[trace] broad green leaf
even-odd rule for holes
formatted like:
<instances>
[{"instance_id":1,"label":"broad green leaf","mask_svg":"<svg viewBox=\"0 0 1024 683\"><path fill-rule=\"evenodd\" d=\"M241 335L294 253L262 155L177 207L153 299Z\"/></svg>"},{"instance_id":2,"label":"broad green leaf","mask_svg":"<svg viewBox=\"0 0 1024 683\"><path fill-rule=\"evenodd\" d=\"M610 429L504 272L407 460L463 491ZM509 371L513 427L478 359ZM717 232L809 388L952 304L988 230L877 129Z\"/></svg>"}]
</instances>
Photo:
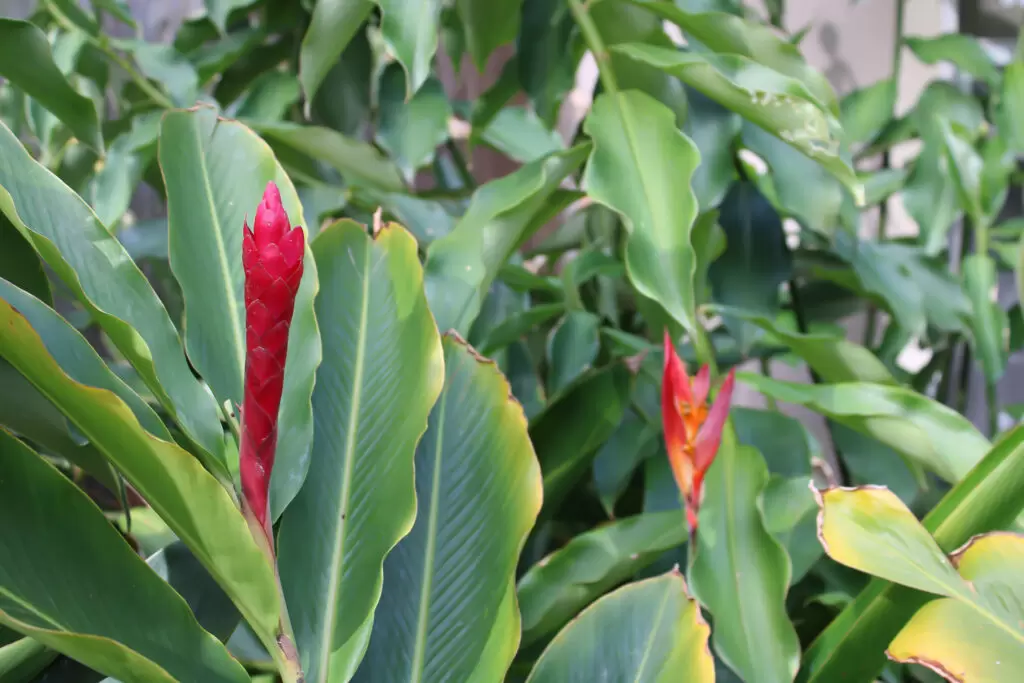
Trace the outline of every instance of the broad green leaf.
<instances>
[{"instance_id":1,"label":"broad green leaf","mask_svg":"<svg viewBox=\"0 0 1024 683\"><path fill-rule=\"evenodd\" d=\"M706 212L721 203L737 175L734 160L733 143L739 135L742 121L739 115L722 106L698 90L687 87L688 113L682 130L697 145L701 161L692 178L692 186L702 212ZM700 278L695 276L695 282L700 282ZM695 224L694 233L698 230Z\"/></svg>"},{"instance_id":2,"label":"broad green leaf","mask_svg":"<svg viewBox=\"0 0 1024 683\"><path fill-rule=\"evenodd\" d=\"M17 230L5 214L0 213L0 278L30 294L48 305L53 303L51 288L40 258L34 250L30 241Z\"/></svg>"},{"instance_id":3,"label":"broad green leaf","mask_svg":"<svg viewBox=\"0 0 1024 683\"><path fill-rule=\"evenodd\" d=\"M455 7L463 23L467 48L478 70L484 72L489 57L496 48L515 39L519 28L520 10L524 0L456 0Z\"/></svg>"},{"instance_id":4,"label":"broad green leaf","mask_svg":"<svg viewBox=\"0 0 1024 683\"><path fill-rule=\"evenodd\" d=\"M683 680L694 683L710 683L715 680L713 661L707 646L709 627L701 615L699 606L688 595L682 576L676 570L663 576L629 584L600 599L560 632L545 650L526 683L580 683L603 680L642 683L664 683Z\"/></svg>"},{"instance_id":5,"label":"broad green leaf","mask_svg":"<svg viewBox=\"0 0 1024 683\"><path fill-rule=\"evenodd\" d=\"M314 6L308 29L303 37L299 57L299 80L306 100L307 112L326 76L356 33L373 8L373 0L318 0Z\"/></svg>"},{"instance_id":6,"label":"broad green leaf","mask_svg":"<svg viewBox=\"0 0 1024 683\"><path fill-rule=\"evenodd\" d=\"M515 75L518 83L529 97L535 111L548 126L553 126L565 95L573 88L577 67L583 51L579 46L578 30L567 3L553 3L548 0L522 0L521 25L516 43Z\"/></svg>"},{"instance_id":7,"label":"broad green leaf","mask_svg":"<svg viewBox=\"0 0 1024 683\"><path fill-rule=\"evenodd\" d=\"M232 11L237 9L246 7L253 4L253 0L204 0L205 5L208 17L221 33L225 33L227 26L227 20Z\"/></svg>"},{"instance_id":8,"label":"broad green leaf","mask_svg":"<svg viewBox=\"0 0 1024 683\"><path fill-rule=\"evenodd\" d=\"M927 64L935 64L943 61L950 62L961 71L993 86L1000 82L1000 72L977 39L971 35L959 33L952 33L931 37L908 37L903 40L917 58Z\"/></svg>"},{"instance_id":9,"label":"broad green leaf","mask_svg":"<svg viewBox=\"0 0 1024 683\"><path fill-rule=\"evenodd\" d=\"M413 466L415 446L427 426L427 417L443 383L443 360L440 340L423 294L422 277L415 240L400 226L388 225L373 239L360 224L344 219L322 230L312 245L321 284L315 307L324 343L324 358L318 370L312 400L315 429L309 471L301 490L282 516L278 542L281 580L308 683L350 679L365 649L382 585L382 568L385 556L412 527L416 509Z\"/></svg>"},{"instance_id":10,"label":"broad green leaf","mask_svg":"<svg viewBox=\"0 0 1024 683\"><path fill-rule=\"evenodd\" d=\"M130 525L128 514L124 512L106 513L108 518L118 527L123 534L130 537L138 547L141 554L148 557L174 543L177 539L173 532L152 508L139 506L130 508Z\"/></svg>"},{"instance_id":11,"label":"broad green leaf","mask_svg":"<svg viewBox=\"0 0 1024 683\"><path fill-rule=\"evenodd\" d=\"M1002 84L997 112L1000 133L1005 137L1011 149L1016 153L1024 152L1024 62L1018 56L1004 68L1002 76Z\"/></svg>"},{"instance_id":12,"label":"broad green leaf","mask_svg":"<svg viewBox=\"0 0 1024 683\"><path fill-rule=\"evenodd\" d=\"M867 144L876 138L893 116L896 97L896 85L894 79L888 78L858 89L843 97L840 103L840 118L844 139L850 144Z\"/></svg>"},{"instance_id":13,"label":"broad green leaf","mask_svg":"<svg viewBox=\"0 0 1024 683\"><path fill-rule=\"evenodd\" d=\"M386 67L380 77L378 94L379 102L379 118L376 130L376 139L383 149L387 151L401 170L407 182L411 184L418 169L433 161L435 149L448 139L448 122L452 115L451 106L440 81L432 77L428 78L410 99L406 100L405 73L399 64L391 64Z\"/></svg>"},{"instance_id":14,"label":"broad green leaf","mask_svg":"<svg viewBox=\"0 0 1024 683\"><path fill-rule=\"evenodd\" d=\"M0 431L0 506L8 519L18 518L19 523L6 525L0 536L5 558L0 574L0 622L103 672L129 682L192 680L246 682L248 678L243 668L234 661L220 642L200 627L183 599L148 568L107 522L100 511L74 484L6 432ZM67 567L75 567L73 582L68 582Z\"/></svg>"},{"instance_id":15,"label":"broad green leaf","mask_svg":"<svg viewBox=\"0 0 1024 683\"><path fill-rule=\"evenodd\" d=\"M843 463L849 475L849 483L853 485L883 485L891 490L909 505L915 500L922 486L920 479L920 466L908 459L905 455L869 436L838 423L832 422L830 432L837 452L841 453Z\"/></svg>"},{"instance_id":16,"label":"broad green leaf","mask_svg":"<svg viewBox=\"0 0 1024 683\"><path fill-rule=\"evenodd\" d=\"M975 225L982 229L987 229L993 217L988 216L983 206L982 193L982 176L984 172L984 163L981 157L971 144L955 134L946 121L940 119L937 124L941 133L947 160L947 167L952 178L962 207Z\"/></svg>"},{"instance_id":17,"label":"broad green leaf","mask_svg":"<svg viewBox=\"0 0 1024 683\"><path fill-rule=\"evenodd\" d=\"M159 129L160 113L138 115L133 118L131 130L118 137L108 149L100 167L86 189L85 194L101 223L110 230L114 230L128 209L146 168L155 154Z\"/></svg>"},{"instance_id":18,"label":"broad green leaf","mask_svg":"<svg viewBox=\"0 0 1024 683\"><path fill-rule=\"evenodd\" d=\"M713 210L699 215L691 232L691 243L695 253L696 261L694 276L694 290L696 305L702 306L708 303L711 297L711 291L708 273L711 264L723 253L726 248L725 234L718 222L719 211ZM730 152L730 165L732 161Z\"/></svg>"},{"instance_id":19,"label":"broad green leaf","mask_svg":"<svg viewBox=\"0 0 1024 683\"><path fill-rule=\"evenodd\" d=\"M980 362L987 381L991 385L995 385L1005 372L1008 358L1008 322L1007 315L996 298L997 290L997 275L995 262L989 256L980 254L970 254L963 263L964 288L973 305L972 327L974 351Z\"/></svg>"},{"instance_id":20,"label":"broad green leaf","mask_svg":"<svg viewBox=\"0 0 1024 683\"><path fill-rule=\"evenodd\" d=\"M983 108L979 99L963 91L949 81L931 81L918 99L914 109L910 116L912 127L916 129L922 139L931 141L934 145L941 135L938 123L945 118L949 123L955 124L973 140L985 130L988 126Z\"/></svg>"},{"instance_id":21,"label":"broad green leaf","mask_svg":"<svg viewBox=\"0 0 1024 683\"><path fill-rule=\"evenodd\" d=\"M690 241L690 231L697 214L697 202L689 183L699 162L699 154L692 141L676 129L671 112L662 104L641 92L627 91L599 95L584 124L584 130L594 139L594 148L586 167L583 183L591 198L622 215L629 234L625 256L628 277L640 294L659 303L675 321L692 331L696 327L693 282L695 257Z\"/></svg>"},{"instance_id":22,"label":"broad green leaf","mask_svg":"<svg viewBox=\"0 0 1024 683\"><path fill-rule=\"evenodd\" d=\"M565 150L565 146L559 133L555 130L548 129L535 112L524 107L511 106L500 109L482 132L476 133L484 143L496 149L515 161L529 163L553 153Z\"/></svg>"},{"instance_id":23,"label":"broad green leaf","mask_svg":"<svg viewBox=\"0 0 1024 683\"><path fill-rule=\"evenodd\" d=\"M91 99L76 92L54 63L50 45L41 31L28 22L0 17L0 74L63 121L76 136L99 153L103 152L103 139L98 120L96 109Z\"/></svg>"},{"instance_id":24,"label":"broad green leaf","mask_svg":"<svg viewBox=\"0 0 1024 683\"><path fill-rule=\"evenodd\" d=\"M530 435L542 468L544 488L544 518L550 517L557 510L565 496L584 475L597 448L605 442L618 426L627 407L633 379L628 369L620 362L591 372L581 377L559 395L552 397L545 410L531 420Z\"/></svg>"},{"instance_id":25,"label":"broad green leaf","mask_svg":"<svg viewBox=\"0 0 1024 683\"><path fill-rule=\"evenodd\" d=\"M168 112L161 122L159 159L167 194L170 262L182 291L185 306L184 337L190 361L211 388L219 404L242 404L246 346L245 330L244 278L241 253L244 221L252 220L269 181L277 184L291 224L305 227L301 206L292 184L265 143L242 124L218 119L213 109ZM307 247L302 278L289 331L288 354L278 425L278 442L271 488L272 517L276 519L300 488L307 469L313 428L310 400L315 373L321 354L321 341L312 305L318 287L316 265Z\"/></svg>"},{"instance_id":26,"label":"broad green leaf","mask_svg":"<svg viewBox=\"0 0 1024 683\"><path fill-rule=\"evenodd\" d=\"M8 683L27 683L36 680L36 676L52 662L58 653L36 640L28 637L24 637L0 646L0 679Z\"/></svg>"},{"instance_id":27,"label":"broad green leaf","mask_svg":"<svg viewBox=\"0 0 1024 683\"><path fill-rule=\"evenodd\" d=\"M366 29L357 31L325 76L312 103L312 111L307 112L319 124L350 136L364 138L373 103L371 90L376 77L374 51ZM330 35L330 41L336 39Z\"/></svg>"},{"instance_id":28,"label":"broad green leaf","mask_svg":"<svg viewBox=\"0 0 1024 683\"><path fill-rule=\"evenodd\" d=\"M549 201L557 199L557 190L564 177L577 170L591 148L584 144L531 163L512 173L480 187L475 193L467 211L448 235L433 242L428 249L425 267L425 285L432 312L440 330L454 329L461 334L467 333L478 313L485 293L501 267L516 248L541 226L538 217L546 219L545 208Z\"/></svg>"},{"instance_id":29,"label":"broad green leaf","mask_svg":"<svg viewBox=\"0 0 1024 683\"><path fill-rule=\"evenodd\" d=\"M886 201L897 192L903 189L906 184L909 174L909 170L905 168L884 168L880 170L857 174L865 190L865 207L874 206Z\"/></svg>"},{"instance_id":30,"label":"broad green leaf","mask_svg":"<svg viewBox=\"0 0 1024 683\"><path fill-rule=\"evenodd\" d=\"M614 519L614 509L617 501L626 488L636 469L644 459L652 456L657 450L661 440L660 430L631 410L626 412L622 421L598 451L593 461L593 477L598 496L609 518Z\"/></svg>"},{"instance_id":31,"label":"broad green leaf","mask_svg":"<svg viewBox=\"0 0 1024 683\"><path fill-rule=\"evenodd\" d=\"M828 112L820 109L813 96L801 82L783 75L741 55L688 52L637 43L614 46L614 51L664 71L680 79L719 103L781 139L821 165L847 186L856 197L863 193L852 167L839 155L839 141L836 135L838 124Z\"/></svg>"},{"instance_id":32,"label":"broad green leaf","mask_svg":"<svg viewBox=\"0 0 1024 683\"><path fill-rule=\"evenodd\" d=\"M402 65L406 72L407 97L416 92L429 76L435 51L438 43L439 23L442 4L441 0L376 0L383 14L381 28L382 36L389 50Z\"/></svg>"},{"instance_id":33,"label":"broad green leaf","mask_svg":"<svg viewBox=\"0 0 1024 683\"><path fill-rule=\"evenodd\" d=\"M529 346L523 341L518 341L510 345L507 350L503 371L510 383L513 395L521 404L527 417L531 420L543 410L546 400L546 395Z\"/></svg>"},{"instance_id":34,"label":"broad green leaf","mask_svg":"<svg viewBox=\"0 0 1024 683\"><path fill-rule=\"evenodd\" d=\"M277 654L282 615L273 570L228 492L194 457L174 443L157 438L143 429L127 405L113 393L81 384L68 377L47 350L43 342L24 317L5 302L0 302L0 322L7 331L0 339L0 354L27 378L63 412L85 438L108 458L194 554L229 595L269 649Z\"/></svg>"},{"instance_id":35,"label":"broad green leaf","mask_svg":"<svg viewBox=\"0 0 1024 683\"><path fill-rule=\"evenodd\" d=\"M772 476L764 490L762 502L766 530L780 543L784 546L790 559L791 567L790 586L796 585L824 553L817 535L816 517L818 508L810 488L811 478L805 477L787 478Z\"/></svg>"},{"instance_id":36,"label":"broad green leaf","mask_svg":"<svg viewBox=\"0 0 1024 683\"><path fill-rule=\"evenodd\" d=\"M484 355L489 356L533 331L538 326L562 314L566 307L562 304L541 304L507 316L504 321L489 330L480 346Z\"/></svg>"},{"instance_id":37,"label":"broad green leaf","mask_svg":"<svg viewBox=\"0 0 1024 683\"><path fill-rule=\"evenodd\" d=\"M523 620L523 643L524 647L559 629L589 604L607 591L651 564L666 551L686 543L688 535L684 516L678 510L644 514L612 522L581 534L534 566L519 580L518 597Z\"/></svg>"},{"instance_id":38,"label":"broad green leaf","mask_svg":"<svg viewBox=\"0 0 1024 683\"><path fill-rule=\"evenodd\" d=\"M405 190L401 174L397 166L385 157L374 147L368 143L348 137L327 128L315 126L302 126L288 122L246 122L263 136L301 153L331 165L351 184L363 185L379 190L400 192Z\"/></svg>"},{"instance_id":39,"label":"broad green leaf","mask_svg":"<svg viewBox=\"0 0 1024 683\"><path fill-rule=\"evenodd\" d=\"M599 329L601 320L595 315L587 311L572 310L551 330L547 342L548 379L547 388L549 393L556 394L568 386L578 377L592 368L600 349Z\"/></svg>"},{"instance_id":40,"label":"broad green leaf","mask_svg":"<svg viewBox=\"0 0 1024 683\"><path fill-rule=\"evenodd\" d=\"M528 436L523 411L510 396L509 386L498 370L454 336L446 336L442 343L445 353L445 383L416 451L417 515L413 529L388 556L384 566L385 588L375 616L367 654L354 680L378 683L452 679L469 681L493 629L518 637L518 615L501 613L499 608L514 577L517 558L541 506L541 473ZM493 663L502 677L512 658Z\"/></svg>"},{"instance_id":41,"label":"broad green leaf","mask_svg":"<svg viewBox=\"0 0 1024 683\"><path fill-rule=\"evenodd\" d=\"M739 55L803 83L823 110L837 115L839 110L835 94L826 77L804 59L798 48L765 24L735 16L742 13L741 2L731 8L721 7L721 0L688 0L684 4L693 11L684 11L679 3L666 2L662 0L626 0L678 25L682 30L705 47L717 53Z\"/></svg>"},{"instance_id":42,"label":"broad green leaf","mask_svg":"<svg viewBox=\"0 0 1024 683\"><path fill-rule=\"evenodd\" d=\"M780 306L780 286L791 278L792 272L791 258L780 217L754 185L747 181L734 184L724 201L717 221L726 240L725 250L712 262L708 273L714 301L769 316L776 314ZM758 328L723 311L726 325L738 343L742 352L748 352L759 333Z\"/></svg>"},{"instance_id":43,"label":"broad green leaf","mask_svg":"<svg viewBox=\"0 0 1024 683\"><path fill-rule=\"evenodd\" d=\"M740 372L737 378L775 399L802 405L874 438L913 459L951 483L959 482L990 448L990 444L968 420L948 407L904 387L857 382L848 382L825 385L803 385Z\"/></svg>"},{"instance_id":44,"label":"broad green leaf","mask_svg":"<svg viewBox=\"0 0 1024 683\"><path fill-rule=\"evenodd\" d=\"M707 474L689 577L694 596L709 610L716 626L713 640L716 654L747 683L790 681L796 673L800 650L796 633L786 614L785 599L791 576L791 565L783 548L766 530L759 499L768 482L768 470L762 457L755 448L738 445L728 428L719 451Z\"/></svg>"},{"instance_id":45,"label":"broad green leaf","mask_svg":"<svg viewBox=\"0 0 1024 683\"><path fill-rule=\"evenodd\" d=\"M897 384L887 368L870 350L843 337L820 333L801 334L794 329L795 325L782 325L780 320L774 320L766 316L743 310L716 307L717 310L748 321L769 333L774 340L786 345L799 356L827 383L858 381L886 384Z\"/></svg>"},{"instance_id":46,"label":"broad green leaf","mask_svg":"<svg viewBox=\"0 0 1024 683\"><path fill-rule=\"evenodd\" d=\"M169 95L174 104L181 107L191 106L196 102L199 92L199 76L192 62L171 45L159 43L152 43L141 40L112 40L115 47L130 52L144 75L160 84Z\"/></svg>"},{"instance_id":47,"label":"broad green leaf","mask_svg":"<svg viewBox=\"0 0 1024 683\"><path fill-rule=\"evenodd\" d=\"M0 208L79 300L190 438L202 448L205 463L220 477L227 479L226 443L215 399L189 370L177 333L166 311L146 279L117 240L108 233L85 203L48 170L34 162L20 142L5 126L0 126Z\"/></svg>"},{"instance_id":48,"label":"broad green leaf","mask_svg":"<svg viewBox=\"0 0 1024 683\"><path fill-rule=\"evenodd\" d=\"M734 406L730 412L738 444L758 448L764 457L768 469L771 474L789 478L805 477L811 474L812 459L820 456L820 448L806 427L797 419L773 410L763 410Z\"/></svg>"},{"instance_id":49,"label":"broad green leaf","mask_svg":"<svg viewBox=\"0 0 1024 683\"><path fill-rule=\"evenodd\" d=\"M799 678L800 682L831 683L841 676L854 680L874 680L885 663L884 650L919 608L930 598L922 593L875 578L829 625L805 652ZM1024 427L1017 427L1006 435L971 472L942 499L923 520L923 525L943 550L949 552L966 542L973 535L1009 526L1020 513L1024 496Z\"/></svg>"},{"instance_id":50,"label":"broad green leaf","mask_svg":"<svg viewBox=\"0 0 1024 683\"><path fill-rule=\"evenodd\" d=\"M293 75L276 71L272 71L262 75L254 81L250 90L243 96L234 112L236 118L260 122L275 122L284 119L293 106L300 100L300 88Z\"/></svg>"},{"instance_id":51,"label":"broad green leaf","mask_svg":"<svg viewBox=\"0 0 1024 683\"><path fill-rule=\"evenodd\" d=\"M1024 608L1024 587L1020 579L1024 561L1024 537L1018 534L996 532L974 538L950 557L963 580L976 590L966 601L943 599L925 605L890 644L885 654L895 661L919 663L962 680L1011 681L1024 667Z\"/></svg>"}]
</instances>

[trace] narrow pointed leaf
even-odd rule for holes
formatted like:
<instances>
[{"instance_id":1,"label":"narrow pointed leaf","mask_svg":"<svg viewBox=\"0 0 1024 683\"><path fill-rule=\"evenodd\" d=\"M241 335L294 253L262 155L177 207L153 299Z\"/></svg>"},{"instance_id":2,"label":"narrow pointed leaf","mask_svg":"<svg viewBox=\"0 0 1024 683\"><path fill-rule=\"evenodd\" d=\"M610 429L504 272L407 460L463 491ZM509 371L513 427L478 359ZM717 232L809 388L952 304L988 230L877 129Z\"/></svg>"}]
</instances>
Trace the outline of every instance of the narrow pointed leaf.
<instances>
[{"instance_id":1,"label":"narrow pointed leaf","mask_svg":"<svg viewBox=\"0 0 1024 683\"><path fill-rule=\"evenodd\" d=\"M100 511L73 483L5 431L0 431L0 506L8 519L16 516L20 523L6 525L0 536L0 543L5 559L0 574L0 622L109 675L127 682L193 680L244 683L249 677L218 640L199 626L184 600L146 566L105 519ZM66 567L75 566L74 581L69 582Z\"/></svg>"},{"instance_id":2,"label":"narrow pointed leaf","mask_svg":"<svg viewBox=\"0 0 1024 683\"><path fill-rule=\"evenodd\" d=\"M225 479L227 475L224 432L217 417L218 411L214 398L193 375L188 366L175 328L157 295L117 239L110 235L85 203L63 183L31 158L21 143L6 127L0 124L0 209L76 296L183 429L202 449L208 466Z\"/></svg>"},{"instance_id":3,"label":"narrow pointed leaf","mask_svg":"<svg viewBox=\"0 0 1024 683\"><path fill-rule=\"evenodd\" d=\"M549 372L547 387L549 394L556 394L568 386L581 375L592 368L600 350L599 329L601 320L596 315L587 311L570 311L552 330L547 342L547 353Z\"/></svg>"},{"instance_id":4,"label":"narrow pointed leaf","mask_svg":"<svg viewBox=\"0 0 1024 683\"><path fill-rule=\"evenodd\" d=\"M932 37L908 37L904 41L917 58L927 64L934 64L945 61L950 62L963 72L986 82L992 87L1000 83L1000 72L976 37L967 34L951 33Z\"/></svg>"},{"instance_id":5,"label":"narrow pointed leaf","mask_svg":"<svg viewBox=\"0 0 1024 683\"><path fill-rule=\"evenodd\" d=\"M554 154L525 166L513 173L484 185L475 192L469 207L451 233L431 243L427 253L425 283L428 298L439 329L445 331L452 329L466 335L480 310L485 293L512 252L540 226L539 217L547 218L543 211L565 177L576 170L589 152L589 145L579 145L564 152Z\"/></svg>"},{"instance_id":6,"label":"narrow pointed leaf","mask_svg":"<svg viewBox=\"0 0 1024 683\"><path fill-rule=\"evenodd\" d=\"M513 580L519 553L541 507L540 469L531 445L521 407L511 397L508 383L493 364L481 358L458 338L446 335L444 341L446 381L416 452L417 514L415 526L388 557L384 566L384 592L376 613L369 649L354 681L379 682L469 680L495 628L511 634L519 618L496 622L509 583ZM511 660L494 663L503 675Z\"/></svg>"},{"instance_id":7,"label":"narrow pointed leaf","mask_svg":"<svg viewBox=\"0 0 1024 683\"><path fill-rule=\"evenodd\" d=\"M313 394L314 436L310 470L301 490L282 518L278 542L281 580L308 683L349 680L365 651L382 585L384 558L411 529L415 515L414 448L427 426L427 416L442 387L443 361L440 339L427 307L415 240L400 226L388 225L373 239L362 226L344 219L323 230L312 243L321 282L315 306L324 342L324 358L318 370Z\"/></svg>"},{"instance_id":8,"label":"narrow pointed leaf","mask_svg":"<svg viewBox=\"0 0 1024 683\"><path fill-rule=\"evenodd\" d=\"M963 266L964 284L966 292L972 303L973 313L971 322L974 351L981 364L987 382L993 386L1003 376L1007 364L1009 332L1007 315L996 298L997 292L997 279L996 264L990 256L979 254L970 254L964 261Z\"/></svg>"},{"instance_id":9,"label":"narrow pointed leaf","mask_svg":"<svg viewBox=\"0 0 1024 683\"><path fill-rule=\"evenodd\" d=\"M23 637L0 647L0 680L12 683L28 683L36 680L37 675L42 671L57 657L58 653L33 638Z\"/></svg>"},{"instance_id":10,"label":"narrow pointed leaf","mask_svg":"<svg viewBox=\"0 0 1024 683\"><path fill-rule=\"evenodd\" d=\"M53 304L51 288L42 263L31 244L14 226L4 214L0 212L0 278L28 293L49 306Z\"/></svg>"},{"instance_id":11,"label":"narrow pointed leaf","mask_svg":"<svg viewBox=\"0 0 1024 683\"><path fill-rule=\"evenodd\" d=\"M407 91L409 95L416 92L429 75L438 43L440 16L442 5L441 0L377 0L383 15L381 28L382 36L390 51L403 66L407 74Z\"/></svg>"},{"instance_id":12,"label":"narrow pointed leaf","mask_svg":"<svg viewBox=\"0 0 1024 683\"><path fill-rule=\"evenodd\" d=\"M299 80L307 105L307 111L324 79L373 8L373 0L318 0L314 6L308 29L302 39L299 61Z\"/></svg>"},{"instance_id":13,"label":"narrow pointed leaf","mask_svg":"<svg viewBox=\"0 0 1024 683\"><path fill-rule=\"evenodd\" d=\"M411 184L415 178L416 171L433 161L436 148L448 139L448 125L453 111L440 80L434 77L428 78L410 99L406 99L405 74L399 65L393 64L386 67L381 75L378 88L379 116L376 132L377 141L399 167L406 181Z\"/></svg>"},{"instance_id":14,"label":"narrow pointed leaf","mask_svg":"<svg viewBox=\"0 0 1024 683\"><path fill-rule=\"evenodd\" d=\"M522 0L457 0L456 7L464 27L467 48L478 70L483 72L491 54L498 46L514 41L518 33Z\"/></svg>"},{"instance_id":15,"label":"narrow pointed leaf","mask_svg":"<svg viewBox=\"0 0 1024 683\"><path fill-rule=\"evenodd\" d=\"M276 182L292 225L306 227L300 203L292 185L265 142L240 123L219 119L211 108L167 112L161 124L159 157L168 199L170 262L182 291L185 309L184 328L185 344L192 364L209 384L219 404L241 405L246 351L242 259L243 222L252 222L268 181ZM272 515L275 520L297 492L307 471L313 426L310 399L316 367L321 355L320 337L312 305L317 287L316 266L307 248L303 274L290 327L287 362L279 417L277 455L272 477Z\"/></svg>"},{"instance_id":16,"label":"narrow pointed leaf","mask_svg":"<svg viewBox=\"0 0 1024 683\"><path fill-rule=\"evenodd\" d=\"M700 614L699 605L688 596L684 581L677 571L663 576L627 585L600 599L560 632L540 657L527 683L584 683L603 680L642 683L659 683L674 680L696 683L711 683L715 680L714 663L707 645L709 627Z\"/></svg>"},{"instance_id":17,"label":"narrow pointed leaf","mask_svg":"<svg viewBox=\"0 0 1024 683\"><path fill-rule=\"evenodd\" d=\"M672 112L656 100L638 90L599 95L584 124L584 130L594 139L594 150L585 170L583 183L592 199L623 215L629 235L625 257L628 278L639 293L658 302L675 321L692 332L696 327L693 279L696 259L690 241L690 232L698 211L697 202L691 187L691 179L700 159L694 143L677 129Z\"/></svg>"},{"instance_id":18,"label":"narrow pointed leaf","mask_svg":"<svg viewBox=\"0 0 1024 683\"><path fill-rule=\"evenodd\" d=\"M726 433L719 451L708 472L704 485L704 500L700 508L695 554L689 575L693 595L710 611L716 626L713 640L715 651L729 667L748 683L790 681L796 673L800 650L796 632L786 613L785 602L791 571L789 559L784 549L766 530L758 499L768 483L768 471L763 458L754 448L736 445L730 429Z\"/></svg>"}]
</instances>

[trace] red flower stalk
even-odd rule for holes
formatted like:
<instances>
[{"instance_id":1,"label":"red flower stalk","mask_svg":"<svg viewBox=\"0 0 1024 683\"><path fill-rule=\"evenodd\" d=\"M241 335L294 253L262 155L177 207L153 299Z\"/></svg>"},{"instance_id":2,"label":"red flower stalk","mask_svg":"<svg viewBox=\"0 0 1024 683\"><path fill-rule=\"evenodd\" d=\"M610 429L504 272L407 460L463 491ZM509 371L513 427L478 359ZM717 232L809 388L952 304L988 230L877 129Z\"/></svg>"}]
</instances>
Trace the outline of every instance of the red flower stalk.
<instances>
[{"instance_id":1,"label":"red flower stalk","mask_svg":"<svg viewBox=\"0 0 1024 683\"><path fill-rule=\"evenodd\" d=\"M257 209L253 229L244 223L242 255L245 278L244 296L246 311L246 360L240 448L240 474L244 498L262 527L269 530L267 517L268 491L276 447L278 414L282 393L289 332L296 297L303 271L304 235L301 227L291 227L276 184L269 182Z\"/></svg>"},{"instance_id":2,"label":"red flower stalk","mask_svg":"<svg viewBox=\"0 0 1024 683\"><path fill-rule=\"evenodd\" d=\"M664 364L662 390L662 418L667 451L674 477L685 502L688 522L692 534L696 530L698 510L702 499L704 477L718 451L731 400L734 383L734 370L730 370L713 405L708 409L707 398L710 386L709 366L703 366L691 382L682 361L677 355L667 330L664 337Z\"/></svg>"}]
</instances>

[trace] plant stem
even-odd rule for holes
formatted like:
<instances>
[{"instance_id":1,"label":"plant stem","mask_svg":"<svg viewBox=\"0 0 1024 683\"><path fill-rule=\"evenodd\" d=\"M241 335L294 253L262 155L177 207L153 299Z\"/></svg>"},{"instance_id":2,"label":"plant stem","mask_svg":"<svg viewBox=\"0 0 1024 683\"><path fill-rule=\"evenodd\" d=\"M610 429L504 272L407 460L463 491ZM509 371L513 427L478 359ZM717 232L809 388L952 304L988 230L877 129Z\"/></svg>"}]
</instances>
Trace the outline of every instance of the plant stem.
<instances>
[{"instance_id":1,"label":"plant stem","mask_svg":"<svg viewBox=\"0 0 1024 683\"><path fill-rule=\"evenodd\" d=\"M771 373L770 361L768 358L762 357L759 361L761 373L766 377L771 378L772 374ZM778 405L776 399L772 396L766 394L765 397L767 405L772 411L778 411Z\"/></svg>"},{"instance_id":2,"label":"plant stem","mask_svg":"<svg viewBox=\"0 0 1024 683\"><path fill-rule=\"evenodd\" d=\"M568 0L569 7L588 47L595 59L599 71L599 75L604 89L610 93L617 93L619 89L615 75L610 66L610 56L597 28L589 14L589 3L581 0Z\"/></svg>"},{"instance_id":3,"label":"plant stem","mask_svg":"<svg viewBox=\"0 0 1024 683\"><path fill-rule=\"evenodd\" d=\"M454 140L450 139L444 144L449 153L456 168L458 174L466 189L471 191L476 189L477 185L464 156Z\"/></svg>"}]
</instances>

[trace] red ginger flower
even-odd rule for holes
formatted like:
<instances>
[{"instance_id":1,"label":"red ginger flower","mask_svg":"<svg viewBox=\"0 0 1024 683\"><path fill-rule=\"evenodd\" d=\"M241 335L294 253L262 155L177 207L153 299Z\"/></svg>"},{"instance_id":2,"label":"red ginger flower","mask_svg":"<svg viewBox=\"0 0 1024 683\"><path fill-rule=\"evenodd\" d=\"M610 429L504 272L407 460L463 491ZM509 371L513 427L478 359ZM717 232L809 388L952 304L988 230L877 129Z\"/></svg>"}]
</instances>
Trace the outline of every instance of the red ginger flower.
<instances>
[{"instance_id":1,"label":"red ginger flower","mask_svg":"<svg viewBox=\"0 0 1024 683\"><path fill-rule=\"evenodd\" d=\"M664 337L664 364L662 388L662 413L665 442L674 477L686 504L687 520L692 533L697 528L697 514L702 498L704 477L718 451L725 422L728 415L734 383L734 370L730 370L713 405L709 409L706 402L710 386L709 366L703 366L691 382L682 361L677 355L667 330Z\"/></svg>"},{"instance_id":2,"label":"red ginger flower","mask_svg":"<svg viewBox=\"0 0 1024 683\"><path fill-rule=\"evenodd\" d=\"M244 497L260 525L267 529L268 490L276 449L278 414L282 393L289 332L296 297L303 271L304 235L301 227L291 227L276 184L269 182L257 209L253 229L245 221L242 250L245 284L244 293L246 312L246 363L240 451L240 474Z\"/></svg>"}]
</instances>

